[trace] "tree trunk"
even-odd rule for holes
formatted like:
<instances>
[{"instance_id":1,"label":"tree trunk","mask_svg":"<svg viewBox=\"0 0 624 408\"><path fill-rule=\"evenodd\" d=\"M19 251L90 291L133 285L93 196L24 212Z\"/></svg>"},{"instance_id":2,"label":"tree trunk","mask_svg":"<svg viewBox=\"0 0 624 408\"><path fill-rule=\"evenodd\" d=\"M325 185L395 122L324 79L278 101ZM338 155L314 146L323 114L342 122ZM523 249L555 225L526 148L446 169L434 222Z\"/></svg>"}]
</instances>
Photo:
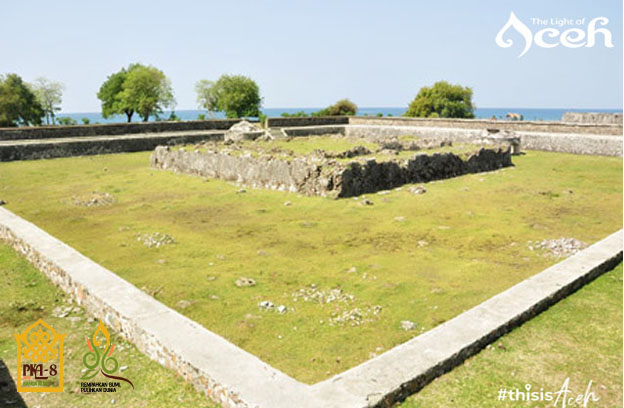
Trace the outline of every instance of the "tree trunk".
<instances>
[{"instance_id":1,"label":"tree trunk","mask_svg":"<svg viewBox=\"0 0 624 408\"><path fill-rule=\"evenodd\" d=\"M125 113L127 116L127 122L130 123L131 121L131 119L133 115L134 111L125 111Z\"/></svg>"}]
</instances>

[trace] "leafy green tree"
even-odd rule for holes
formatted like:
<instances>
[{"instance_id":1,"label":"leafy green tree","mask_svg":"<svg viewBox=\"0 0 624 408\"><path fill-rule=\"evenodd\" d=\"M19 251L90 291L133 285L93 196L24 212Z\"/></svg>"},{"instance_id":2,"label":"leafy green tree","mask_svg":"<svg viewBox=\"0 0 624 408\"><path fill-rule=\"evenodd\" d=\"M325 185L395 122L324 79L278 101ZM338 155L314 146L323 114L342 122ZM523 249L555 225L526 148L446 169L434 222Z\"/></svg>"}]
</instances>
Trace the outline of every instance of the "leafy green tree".
<instances>
[{"instance_id":1,"label":"leafy green tree","mask_svg":"<svg viewBox=\"0 0 624 408\"><path fill-rule=\"evenodd\" d=\"M30 88L17 74L9 74L5 76L0 74L0 127L10 127L22 125L41 125L44 114L44 110L33 91Z\"/></svg>"},{"instance_id":2,"label":"leafy green tree","mask_svg":"<svg viewBox=\"0 0 624 408\"><path fill-rule=\"evenodd\" d=\"M348 99L341 99L334 104L326 108L314 113L313 116L351 116L356 115L358 109L357 105Z\"/></svg>"},{"instance_id":3,"label":"leafy green tree","mask_svg":"<svg viewBox=\"0 0 624 408\"><path fill-rule=\"evenodd\" d=\"M43 77L38 77L32 85L32 88L39 102L43 109L47 125L54 124L55 122L55 114L61 110L60 106L62 102L62 95L64 87L63 83L51 81Z\"/></svg>"},{"instance_id":4,"label":"leafy green tree","mask_svg":"<svg viewBox=\"0 0 624 408\"><path fill-rule=\"evenodd\" d=\"M123 67L119 72L110 75L107 79L101 86L97 96L101 101L102 115L105 119L116 114L125 114L127 117L127 121L130 122L135 111L132 107L123 105L123 101L121 99L121 94L123 90L123 85L127 77L128 71ZM133 65L128 68L132 69Z\"/></svg>"},{"instance_id":5,"label":"leafy green tree","mask_svg":"<svg viewBox=\"0 0 624 408\"><path fill-rule=\"evenodd\" d=\"M58 117L57 120L60 125L66 126L70 126L77 125L77 121L74 119L70 117Z\"/></svg>"},{"instance_id":6,"label":"leafy green tree","mask_svg":"<svg viewBox=\"0 0 624 408\"><path fill-rule=\"evenodd\" d=\"M97 95L102 102L102 116L106 118L116 114L125 114L129 123L134 113L138 113L144 121L148 120L150 115L155 115L162 112L165 107L174 106L175 102L170 82L166 77L163 72L154 67L137 64L132 64L127 68L123 68L118 72L110 75L102 85Z\"/></svg>"},{"instance_id":7,"label":"leafy green tree","mask_svg":"<svg viewBox=\"0 0 624 408\"><path fill-rule=\"evenodd\" d=\"M239 75L223 75L215 82L204 80L199 81L196 85L197 99L200 106L210 112L216 112L220 111L225 112L226 117L230 118L251 117L259 117L262 100L260 96L259 86L251 79L245 76Z\"/></svg>"},{"instance_id":8,"label":"leafy green tree","mask_svg":"<svg viewBox=\"0 0 624 408\"><path fill-rule=\"evenodd\" d=\"M175 106L175 101L170 81L157 67L137 65L129 70L122 86L123 89L120 95L121 105L131 108L141 116L144 122L147 122L150 116L161 114L165 108Z\"/></svg>"},{"instance_id":9,"label":"leafy green tree","mask_svg":"<svg viewBox=\"0 0 624 408\"><path fill-rule=\"evenodd\" d=\"M196 83L195 88L197 95L197 102L199 107L204 109L208 111L209 116L214 117L214 113L218 112L216 89L214 81L205 80L201 80Z\"/></svg>"},{"instance_id":10,"label":"leafy green tree","mask_svg":"<svg viewBox=\"0 0 624 408\"><path fill-rule=\"evenodd\" d=\"M475 107L472 101L473 92L471 88L451 84L446 81L440 81L435 83L432 87L422 87L415 98L410 104L404 115L408 117L447 118L474 118L474 111Z\"/></svg>"}]
</instances>

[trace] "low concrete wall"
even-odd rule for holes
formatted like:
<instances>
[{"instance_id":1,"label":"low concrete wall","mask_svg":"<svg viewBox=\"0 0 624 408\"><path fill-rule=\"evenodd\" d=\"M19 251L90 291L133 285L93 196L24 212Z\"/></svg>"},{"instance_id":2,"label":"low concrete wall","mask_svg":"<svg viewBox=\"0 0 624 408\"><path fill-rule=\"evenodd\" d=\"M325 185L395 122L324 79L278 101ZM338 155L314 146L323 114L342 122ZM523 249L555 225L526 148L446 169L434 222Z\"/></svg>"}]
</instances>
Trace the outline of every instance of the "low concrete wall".
<instances>
[{"instance_id":1,"label":"low concrete wall","mask_svg":"<svg viewBox=\"0 0 624 408\"><path fill-rule=\"evenodd\" d=\"M0 128L0 141L5 140L42 139L93 136L105 136L150 133L186 131L211 130L226 130L235 124L241 121L240 119L213 119L215 120L195 121L163 122L129 123L101 124L93 125L60 126L32 127Z\"/></svg>"},{"instance_id":2,"label":"low concrete wall","mask_svg":"<svg viewBox=\"0 0 624 408\"><path fill-rule=\"evenodd\" d=\"M307 136L323 134L344 134L348 137L393 137L405 135L416 136L431 139L449 140L455 142L473 142L482 138L485 129L438 127L412 126L381 125L350 125L342 127L330 126L318 126L287 128L282 128L288 136ZM522 149L593 155L623 157L623 138L611 135L573 134L519 131L515 131L515 135L520 138Z\"/></svg>"},{"instance_id":3,"label":"low concrete wall","mask_svg":"<svg viewBox=\"0 0 624 408\"><path fill-rule=\"evenodd\" d=\"M603 135L565 134L533 132L516 132L521 140L522 148L529 150L536 150L580 154L609 156L622 157L623 153L623 138Z\"/></svg>"},{"instance_id":4,"label":"low concrete wall","mask_svg":"<svg viewBox=\"0 0 624 408\"><path fill-rule=\"evenodd\" d=\"M193 132L156 134L125 135L110 137L75 138L63 140L49 140L0 142L0 162L19 160L43 159L65 157L115 153L145 151L151 150L160 145L169 145L195 143L212 140L216 141L223 140L224 133L214 131Z\"/></svg>"},{"instance_id":5,"label":"low concrete wall","mask_svg":"<svg viewBox=\"0 0 624 408\"><path fill-rule=\"evenodd\" d=\"M451 153L431 154L416 154L409 160L393 160L378 162L373 158L362 163L355 161L347 163L317 158L297 157L291 160L279 159L269 155L257 157L249 155L235 155L214 151L203 152L157 147L151 158L151 167L244 183L256 187L298 192L307 195L316 195L343 198L390 189L410 183L425 182L459 176L464 174L491 171L512 165L510 150L501 148L482 149L466 158Z\"/></svg>"},{"instance_id":6,"label":"low concrete wall","mask_svg":"<svg viewBox=\"0 0 624 408\"><path fill-rule=\"evenodd\" d=\"M339 134L344 135L346 134L346 130L350 126L340 125L321 125L319 126L288 127L280 128L285 132L287 136L291 137L308 136L322 135L333 134Z\"/></svg>"},{"instance_id":7,"label":"low concrete wall","mask_svg":"<svg viewBox=\"0 0 624 408\"><path fill-rule=\"evenodd\" d=\"M323 117L285 117L267 118L267 127L289 127L312 126L335 125L345 125L349 123L349 117L345 116L327 116Z\"/></svg>"},{"instance_id":8,"label":"low concrete wall","mask_svg":"<svg viewBox=\"0 0 624 408\"><path fill-rule=\"evenodd\" d=\"M491 128L512 131L563 133L592 134L609 135L622 135L622 125L604 124L573 124L558 122L526 121L497 121L477 119L450 119L408 118L400 117L388 118L366 117L355 117L349 117L349 125L370 125L393 126L405 126L439 128L486 129Z\"/></svg>"},{"instance_id":9,"label":"low concrete wall","mask_svg":"<svg viewBox=\"0 0 624 408\"><path fill-rule=\"evenodd\" d=\"M474 119L428 118L382 117L347 116L337 117L275 118L268 118L267 127L291 127L337 125L365 125L388 126L402 126L436 128L485 129L489 128L512 131L560 133L595 134L604 135L622 135L623 129L620 114L619 121L614 122L600 121L593 123L573 123L538 121L509 121Z\"/></svg>"},{"instance_id":10,"label":"low concrete wall","mask_svg":"<svg viewBox=\"0 0 624 408\"><path fill-rule=\"evenodd\" d=\"M562 122L573 123L596 124L613 124L622 126L623 122L623 118L622 113L588 113L570 112L566 112L562 118Z\"/></svg>"}]
</instances>

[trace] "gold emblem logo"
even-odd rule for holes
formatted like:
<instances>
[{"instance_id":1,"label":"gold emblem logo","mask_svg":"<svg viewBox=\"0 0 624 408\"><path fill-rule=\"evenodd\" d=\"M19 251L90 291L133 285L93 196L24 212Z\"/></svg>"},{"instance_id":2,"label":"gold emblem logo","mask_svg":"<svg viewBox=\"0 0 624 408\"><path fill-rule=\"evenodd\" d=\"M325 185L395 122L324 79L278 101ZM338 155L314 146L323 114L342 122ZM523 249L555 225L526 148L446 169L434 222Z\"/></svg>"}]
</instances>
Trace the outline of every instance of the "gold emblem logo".
<instances>
[{"instance_id":1,"label":"gold emblem logo","mask_svg":"<svg viewBox=\"0 0 624 408\"><path fill-rule=\"evenodd\" d=\"M41 319L40 319L19 334L15 334L17 346L17 392L63 392L63 347L65 335L58 333Z\"/></svg>"}]
</instances>

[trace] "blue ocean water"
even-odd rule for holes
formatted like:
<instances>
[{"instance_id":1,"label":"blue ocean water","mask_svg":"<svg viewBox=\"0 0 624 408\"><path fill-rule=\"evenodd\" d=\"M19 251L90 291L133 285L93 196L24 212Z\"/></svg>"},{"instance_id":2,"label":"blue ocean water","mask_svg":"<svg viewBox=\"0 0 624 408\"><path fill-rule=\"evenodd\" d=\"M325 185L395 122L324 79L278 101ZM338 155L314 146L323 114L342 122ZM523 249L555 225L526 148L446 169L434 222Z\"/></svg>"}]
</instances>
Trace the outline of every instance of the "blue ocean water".
<instances>
[{"instance_id":1,"label":"blue ocean water","mask_svg":"<svg viewBox=\"0 0 624 408\"><path fill-rule=\"evenodd\" d=\"M498 119L504 119L507 113L513 112L523 115L524 120L535 121L560 121L565 112L594 112L621 113L622 109L546 109L524 108L479 108L474 112L477 118L489 119L495 117ZM69 117L81 124L84 117L92 124L97 123L109 123L126 122L126 116L118 115L104 119L99 112L88 112L86 113L60 113L56 117ZM358 112L358 116L376 116L380 114L384 116L402 116L407 108L395 107L361 107ZM320 108L264 108L263 113L270 117L278 117L285 112L290 114L301 111L308 113L314 112L320 110ZM225 118L224 114L220 112L211 116L204 111L196 110L179 110L174 113L183 120L196 120L200 114L204 114L208 118ZM166 120L169 116L171 112L167 111L161 115L161 119ZM142 120L135 114L132 122L138 122ZM150 116L150 122L156 119Z\"/></svg>"}]
</instances>

